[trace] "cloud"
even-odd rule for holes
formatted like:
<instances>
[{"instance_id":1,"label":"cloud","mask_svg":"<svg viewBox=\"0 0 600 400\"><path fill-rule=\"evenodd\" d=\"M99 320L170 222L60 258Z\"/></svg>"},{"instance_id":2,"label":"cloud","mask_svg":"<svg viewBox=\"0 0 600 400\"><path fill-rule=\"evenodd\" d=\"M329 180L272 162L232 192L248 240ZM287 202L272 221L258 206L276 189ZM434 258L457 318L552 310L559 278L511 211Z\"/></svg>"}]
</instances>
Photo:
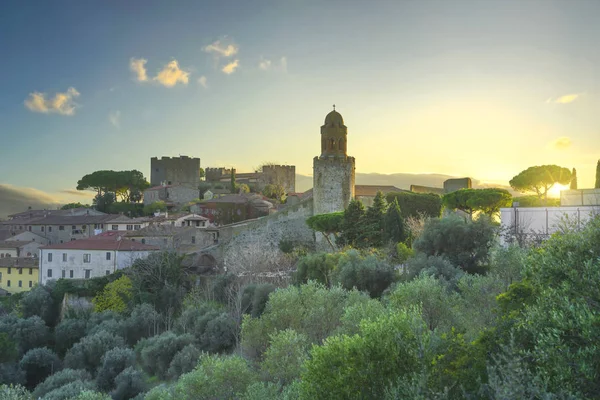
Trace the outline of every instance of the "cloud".
<instances>
[{"instance_id":1,"label":"cloud","mask_svg":"<svg viewBox=\"0 0 600 400\"><path fill-rule=\"evenodd\" d=\"M568 104L573 102L583 95L583 93L576 93L572 94L568 94L554 99L553 98L549 98L546 102L547 103L562 104Z\"/></svg>"},{"instance_id":2,"label":"cloud","mask_svg":"<svg viewBox=\"0 0 600 400\"><path fill-rule=\"evenodd\" d=\"M234 73L239 66L239 60L237 59L232 62L229 63L222 68L222 72L229 75L230 74Z\"/></svg>"},{"instance_id":3,"label":"cloud","mask_svg":"<svg viewBox=\"0 0 600 400\"><path fill-rule=\"evenodd\" d=\"M572 143L571 139L568 137L559 137L552 142L552 147L559 150L563 150L568 148L571 147Z\"/></svg>"},{"instance_id":4,"label":"cloud","mask_svg":"<svg viewBox=\"0 0 600 400\"><path fill-rule=\"evenodd\" d=\"M46 93L36 92L30 93L29 98L25 100L24 105L30 110L34 112L47 113L56 113L69 116L74 115L75 109L79 106L72 100L81 94L73 87L69 87L67 91L63 93L59 92L56 93L53 98L46 98Z\"/></svg>"},{"instance_id":5,"label":"cloud","mask_svg":"<svg viewBox=\"0 0 600 400\"><path fill-rule=\"evenodd\" d=\"M206 76L201 76L197 81L199 84L205 88L207 88L207 80Z\"/></svg>"},{"instance_id":6,"label":"cloud","mask_svg":"<svg viewBox=\"0 0 600 400\"><path fill-rule=\"evenodd\" d=\"M134 72L136 75L136 80L140 82L144 82L148 80L147 72L145 66L147 62L147 60L142 58L138 59L132 58L130 60L130 70Z\"/></svg>"},{"instance_id":7,"label":"cloud","mask_svg":"<svg viewBox=\"0 0 600 400\"><path fill-rule=\"evenodd\" d=\"M92 198L95 194L88 191L82 191L71 189L65 189L60 191L60 193L68 194L68 195L81 197Z\"/></svg>"},{"instance_id":8,"label":"cloud","mask_svg":"<svg viewBox=\"0 0 600 400\"><path fill-rule=\"evenodd\" d=\"M120 116L121 114L119 110L112 112L110 112L108 117L111 124L118 129L120 129Z\"/></svg>"},{"instance_id":9,"label":"cloud","mask_svg":"<svg viewBox=\"0 0 600 400\"><path fill-rule=\"evenodd\" d=\"M28 206L29 207L40 209L47 208L56 208L60 202L59 199L45 192L33 188L19 187L7 184L0 184L0 218L6 217L8 215L15 213L26 211Z\"/></svg>"},{"instance_id":10,"label":"cloud","mask_svg":"<svg viewBox=\"0 0 600 400\"><path fill-rule=\"evenodd\" d=\"M159 72L157 76L152 79L167 87L174 87L177 83L188 84L189 78L190 73L180 69L177 60L172 60Z\"/></svg>"},{"instance_id":11,"label":"cloud","mask_svg":"<svg viewBox=\"0 0 600 400\"><path fill-rule=\"evenodd\" d=\"M240 47L233 43L231 43L226 45L222 44L220 40L218 40L213 43L204 47L203 50L208 53L211 53L218 57L230 57L238 53Z\"/></svg>"},{"instance_id":12,"label":"cloud","mask_svg":"<svg viewBox=\"0 0 600 400\"><path fill-rule=\"evenodd\" d=\"M278 63L277 62L273 63L271 60L267 59L261 57L261 60L259 62L259 69L263 70L264 71L275 70L273 71L287 72L287 59L284 55L284 57L281 57Z\"/></svg>"}]
</instances>

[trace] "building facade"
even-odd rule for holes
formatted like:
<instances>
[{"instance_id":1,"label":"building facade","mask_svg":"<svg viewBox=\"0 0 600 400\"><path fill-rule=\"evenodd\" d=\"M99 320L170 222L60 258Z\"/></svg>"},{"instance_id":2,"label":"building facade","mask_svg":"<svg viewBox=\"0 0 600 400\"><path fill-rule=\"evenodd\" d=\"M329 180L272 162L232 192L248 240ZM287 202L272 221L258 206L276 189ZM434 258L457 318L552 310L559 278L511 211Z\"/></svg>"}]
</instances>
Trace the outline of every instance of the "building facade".
<instances>
[{"instance_id":1,"label":"building facade","mask_svg":"<svg viewBox=\"0 0 600 400\"><path fill-rule=\"evenodd\" d=\"M10 294L18 293L31 290L38 282L39 278L38 271L38 259L29 257L30 258L4 258L0 259L0 292L3 290Z\"/></svg>"},{"instance_id":2,"label":"building facade","mask_svg":"<svg viewBox=\"0 0 600 400\"><path fill-rule=\"evenodd\" d=\"M347 129L341 115L334 110L326 116L324 124L321 128L321 154L313 160L313 211L315 215L340 211L344 210L355 196L355 159L347 155Z\"/></svg>"},{"instance_id":3,"label":"building facade","mask_svg":"<svg viewBox=\"0 0 600 400\"><path fill-rule=\"evenodd\" d=\"M191 187L183 185L162 185L160 186L153 187L144 191L144 205L148 205L159 201L163 201L169 206L173 206L188 203L199 198L200 194L198 187Z\"/></svg>"},{"instance_id":4,"label":"building facade","mask_svg":"<svg viewBox=\"0 0 600 400\"><path fill-rule=\"evenodd\" d=\"M151 158L151 186L170 185L182 185L194 188L198 188L200 181L200 158L191 158L187 156L182 156L178 157L164 157L160 158L154 157Z\"/></svg>"}]
</instances>

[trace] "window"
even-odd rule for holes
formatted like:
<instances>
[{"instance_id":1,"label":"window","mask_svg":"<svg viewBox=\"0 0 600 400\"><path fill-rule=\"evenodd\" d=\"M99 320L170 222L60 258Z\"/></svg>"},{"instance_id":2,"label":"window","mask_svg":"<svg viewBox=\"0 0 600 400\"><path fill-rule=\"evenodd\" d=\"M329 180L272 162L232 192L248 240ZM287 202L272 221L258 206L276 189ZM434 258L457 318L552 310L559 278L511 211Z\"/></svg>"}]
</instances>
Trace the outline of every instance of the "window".
<instances>
[{"instance_id":1,"label":"window","mask_svg":"<svg viewBox=\"0 0 600 400\"><path fill-rule=\"evenodd\" d=\"M64 278L66 277L66 270L62 270L61 273L61 277Z\"/></svg>"},{"instance_id":2,"label":"window","mask_svg":"<svg viewBox=\"0 0 600 400\"><path fill-rule=\"evenodd\" d=\"M134 225L134 230L140 230L141 229L141 225Z\"/></svg>"},{"instance_id":3,"label":"window","mask_svg":"<svg viewBox=\"0 0 600 400\"><path fill-rule=\"evenodd\" d=\"M4 258L4 253L0 253L0 258Z\"/></svg>"},{"instance_id":4,"label":"window","mask_svg":"<svg viewBox=\"0 0 600 400\"><path fill-rule=\"evenodd\" d=\"M72 227L72 230L76 230L76 226L74 224Z\"/></svg>"},{"instance_id":5,"label":"window","mask_svg":"<svg viewBox=\"0 0 600 400\"><path fill-rule=\"evenodd\" d=\"M48 269L47 271L47 275L48 277L52 277L52 269Z\"/></svg>"},{"instance_id":6,"label":"window","mask_svg":"<svg viewBox=\"0 0 600 400\"><path fill-rule=\"evenodd\" d=\"M44 232L45 227L43 226L41 226L41 232Z\"/></svg>"},{"instance_id":7,"label":"window","mask_svg":"<svg viewBox=\"0 0 600 400\"><path fill-rule=\"evenodd\" d=\"M196 237L194 236L192 236L191 240L192 244L195 244L196 242Z\"/></svg>"},{"instance_id":8,"label":"window","mask_svg":"<svg viewBox=\"0 0 600 400\"><path fill-rule=\"evenodd\" d=\"M9 280L7 280L7 287L11 287L11 281Z\"/></svg>"},{"instance_id":9,"label":"window","mask_svg":"<svg viewBox=\"0 0 600 400\"><path fill-rule=\"evenodd\" d=\"M106 252L106 260L111 260L111 254L110 252Z\"/></svg>"},{"instance_id":10,"label":"window","mask_svg":"<svg viewBox=\"0 0 600 400\"><path fill-rule=\"evenodd\" d=\"M67 253L62 253L62 260L63 262L67 262Z\"/></svg>"},{"instance_id":11,"label":"window","mask_svg":"<svg viewBox=\"0 0 600 400\"><path fill-rule=\"evenodd\" d=\"M32 231L32 227L30 226L28 226L28 231Z\"/></svg>"},{"instance_id":12,"label":"window","mask_svg":"<svg viewBox=\"0 0 600 400\"><path fill-rule=\"evenodd\" d=\"M18 270L20 275L22 275L22 268L19 268Z\"/></svg>"},{"instance_id":13,"label":"window","mask_svg":"<svg viewBox=\"0 0 600 400\"><path fill-rule=\"evenodd\" d=\"M29 275L33 275L32 274L33 269L31 268L29 268Z\"/></svg>"},{"instance_id":14,"label":"window","mask_svg":"<svg viewBox=\"0 0 600 400\"><path fill-rule=\"evenodd\" d=\"M11 274L12 268L10 267L8 267L8 269L7 273L10 274Z\"/></svg>"},{"instance_id":15,"label":"window","mask_svg":"<svg viewBox=\"0 0 600 400\"><path fill-rule=\"evenodd\" d=\"M48 262L52 262L52 253L48 253Z\"/></svg>"},{"instance_id":16,"label":"window","mask_svg":"<svg viewBox=\"0 0 600 400\"><path fill-rule=\"evenodd\" d=\"M129 231L133 230L133 225L128 225L127 224L126 229Z\"/></svg>"},{"instance_id":17,"label":"window","mask_svg":"<svg viewBox=\"0 0 600 400\"><path fill-rule=\"evenodd\" d=\"M87 253L85 254L83 254L83 262L86 263L90 263L91 261L91 254Z\"/></svg>"},{"instance_id":18,"label":"window","mask_svg":"<svg viewBox=\"0 0 600 400\"><path fill-rule=\"evenodd\" d=\"M144 244L145 244L146 240L145 242L145 239L141 239L141 243Z\"/></svg>"},{"instance_id":19,"label":"window","mask_svg":"<svg viewBox=\"0 0 600 400\"><path fill-rule=\"evenodd\" d=\"M59 226L59 231L64 231L64 226Z\"/></svg>"},{"instance_id":20,"label":"window","mask_svg":"<svg viewBox=\"0 0 600 400\"><path fill-rule=\"evenodd\" d=\"M22 282L20 279L18 282L18 287L22 287Z\"/></svg>"},{"instance_id":21,"label":"window","mask_svg":"<svg viewBox=\"0 0 600 400\"><path fill-rule=\"evenodd\" d=\"M110 270L106 270L105 273L106 271L106 275L110 275Z\"/></svg>"},{"instance_id":22,"label":"window","mask_svg":"<svg viewBox=\"0 0 600 400\"><path fill-rule=\"evenodd\" d=\"M111 228L111 230L116 231L117 231L119 226L117 225L112 225Z\"/></svg>"},{"instance_id":23,"label":"window","mask_svg":"<svg viewBox=\"0 0 600 400\"><path fill-rule=\"evenodd\" d=\"M29 288L32 288L32 283L34 282L30 281L29 282Z\"/></svg>"},{"instance_id":24,"label":"window","mask_svg":"<svg viewBox=\"0 0 600 400\"><path fill-rule=\"evenodd\" d=\"M52 232L52 227L50 227L52 226L48 227L48 232Z\"/></svg>"},{"instance_id":25,"label":"window","mask_svg":"<svg viewBox=\"0 0 600 400\"><path fill-rule=\"evenodd\" d=\"M69 277L72 278L74 277L74 272L75 271L71 270L69 272Z\"/></svg>"},{"instance_id":26,"label":"window","mask_svg":"<svg viewBox=\"0 0 600 400\"><path fill-rule=\"evenodd\" d=\"M85 271L85 279L89 279L91 275L91 270L87 269Z\"/></svg>"}]
</instances>

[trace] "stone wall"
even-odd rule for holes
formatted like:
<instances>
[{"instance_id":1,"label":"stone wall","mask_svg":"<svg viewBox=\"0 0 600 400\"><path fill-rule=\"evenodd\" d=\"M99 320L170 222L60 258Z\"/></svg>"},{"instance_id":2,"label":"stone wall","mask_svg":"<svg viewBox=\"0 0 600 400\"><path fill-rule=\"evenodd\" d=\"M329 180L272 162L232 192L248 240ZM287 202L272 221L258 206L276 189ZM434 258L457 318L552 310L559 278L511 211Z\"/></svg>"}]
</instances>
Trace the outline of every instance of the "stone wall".
<instances>
[{"instance_id":1,"label":"stone wall","mask_svg":"<svg viewBox=\"0 0 600 400\"><path fill-rule=\"evenodd\" d=\"M151 157L151 186L157 186L164 182L175 185L179 184L197 188L200 182L200 177L199 173L200 167L200 158L192 158L185 156L179 157L162 157L162 159L155 157Z\"/></svg>"},{"instance_id":2,"label":"stone wall","mask_svg":"<svg viewBox=\"0 0 600 400\"><path fill-rule=\"evenodd\" d=\"M355 178L355 162L353 157L339 158L323 158L315 157L313 165L313 189L314 215L342 211L347 207L351 199L354 198Z\"/></svg>"},{"instance_id":3,"label":"stone wall","mask_svg":"<svg viewBox=\"0 0 600 400\"><path fill-rule=\"evenodd\" d=\"M449 179L444 182L444 189L445 193L450 193L462 189L472 189L472 183L471 179L467 177L468 178L463 178Z\"/></svg>"},{"instance_id":4,"label":"stone wall","mask_svg":"<svg viewBox=\"0 0 600 400\"><path fill-rule=\"evenodd\" d=\"M266 165L262 167L262 173L260 177L260 180L263 186L269 184L281 184L285 189L287 193L295 192L295 166L283 165Z\"/></svg>"}]
</instances>

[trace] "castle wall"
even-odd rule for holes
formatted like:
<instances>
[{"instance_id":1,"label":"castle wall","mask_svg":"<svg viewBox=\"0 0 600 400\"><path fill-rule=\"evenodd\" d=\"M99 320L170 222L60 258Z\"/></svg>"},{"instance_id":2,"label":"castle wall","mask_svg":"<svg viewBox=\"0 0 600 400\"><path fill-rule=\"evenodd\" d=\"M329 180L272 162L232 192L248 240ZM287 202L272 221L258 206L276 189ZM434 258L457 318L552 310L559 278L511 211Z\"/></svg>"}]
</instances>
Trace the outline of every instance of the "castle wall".
<instances>
[{"instance_id":1,"label":"castle wall","mask_svg":"<svg viewBox=\"0 0 600 400\"><path fill-rule=\"evenodd\" d=\"M192 158L185 156L180 157L165 157L159 158L155 157L151 158L151 186L157 186L164 182L171 185L184 185L196 188L199 186L200 180L199 170L200 170L200 158Z\"/></svg>"},{"instance_id":2,"label":"castle wall","mask_svg":"<svg viewBox=\"0 0 600 400\"><path fill-rule=\"evenodd\" d=\"M355 180L355 161L353 157L336 158L323 158L315 157L313 164L313 190L314 212L315 215L340 211L344 210L354 196Z\"/></svg>"},{"instance_id":3,"label":"castle wall","mask_svg":"<svg viewBox=\"0 0 600 400\"><path fill-rule=\"evenodd\" d=\"M472 189L472 182L470 178L456 178L454 179L449 179L444 182L444 189L445 193L450 193L462 189Z\"/></svg>"}]
</instances>

